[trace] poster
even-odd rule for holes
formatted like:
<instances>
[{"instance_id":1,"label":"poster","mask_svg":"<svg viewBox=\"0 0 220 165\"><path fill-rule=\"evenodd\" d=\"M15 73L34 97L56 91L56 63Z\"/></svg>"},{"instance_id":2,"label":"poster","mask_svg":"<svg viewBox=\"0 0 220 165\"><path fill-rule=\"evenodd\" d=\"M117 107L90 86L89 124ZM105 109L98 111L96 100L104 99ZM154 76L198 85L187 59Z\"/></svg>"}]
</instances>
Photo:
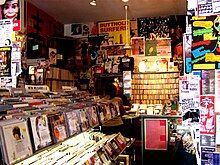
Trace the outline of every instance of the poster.
<instances>
[{"instance_id":1,"label":"poster","mask_svg":"<svg viewBox=\"0 0 220 165\"><path fill-rule=\"evenodd\" d=\"M13 22L13 30L16 31L20 31L22 27L23 22L24 18L23 20L24 14L23 16L24 7L23 3L25 3L21 0L6 0L4 4L2 5L1 6L1 11L2 15L0 15L0 19L2 20L9 19Z\"/></svg>"},{"instance_id":2,"label":"poster","mask_svg":"<svg viewBox=\"0 0 220 165\"><path fill-rule=\"evenodd\" d=\"M136 56L144 56L145 54L145 38L143 37L132 37L131 40L131 55Z\"/></svg>"},{"instance_id":3,"label":"poster","mask_svg":"<svg viewBox=\"0 0 220 165\"><path fill-rule=\"evenodd\" d=\"M52 64L56 65L57 63L57 50L54 48L49 48L49 56L50 64Z\"/></svg>"},{"instance_id":4,"label":"poster","mask_svg":"<svg viewBox=\"0 0 220 165\"><path fill-rule=\"evenodd\" d=\"M206 135L214 135L215 131L215 116L214 111L215 113L215 106L214 108L215 102L215 96L201 95L200 98L200 133Z\"/></svg>"},{"instance_id":5,"label":"poster","mask_svg":"<svg viewBox=\"0 0 220 165\"><path fill-rule=\"evenodd\" d=\"M198 0L198 15L201 16L208 16L214 14L213 11L212 0Z\"/></svg>"},{"instance_id":6,"label":"poster","mask_svg":"<svg viewBox=\"0 0 220 165\"><path fill-rule=\"evenodd\" d=\"M189 125L196 122L197 124L199 121L200 117L199 113L200 103L200 78L197 76L189 75L187 76L181 76L179 81L180 85L179 92L180 90L180 101L179 99L180 105L180 109L182 116L183 120L183 124L188 125Z\"/></svg>"},{"instance_id":7,"label":"poster","mask_svg":"<svg viewBox=\"0 0 220 165\"><path fill-rule=\"evenodd\" d=\"M1 33L0 38L0 47L11 46L12 42L12 41L13 25L11 20L9 19L3 19L5 20L0 20L0 35Z\"/></svg>"},{"instance_id":8,"label":"poster","mask_svg":"<svg viewBox=\"0 0 220 165\"><path fill-rule=\"evenodd\" d=\"M202 95L214 95L215 93L215 70L202 70Z\"/></svg>"},{"instance_id":9,"label":"poster","mask_svg":"<svg viewBox=\"0 0 220 165\"><path fill-rule=\"evenodd\" d=\"M155 40L151 40L147 39L145 42L145 56L157 56L157 41Z\"/></svg>"},{"instance_id":10,"label":"poster","mask_svg":"<svg viewBox=\"0 0 220 165\"><path fill-rule=\"evenodd\" d=\"M220 1L218 0L198 0L198 5L197 3L198 7L197 6L198 10L198 15L201 16L205 16L216 15L220 13Z\"/></svg>"},{"instance_id":11,"label":"poster","mask_svg":"<svg viewBox=\"0 0 220 165\"><path fill-rule=\"evenodd\" d=\"M99 22L98 25L98 34L105 34L108 39L108 44L110 45L119 44L123 44L127 43L126 39L130 39L130 22L128 19L127 24L127 37L126 34L126 20L118 20L116 21Z\"/></svg>"},{"instance_id":12,"label":"poster","mask_svg":"<svg viewBox=\"0 0 220 165\"><path fill-rule=\"evenodd\" d=\"M213 152L215 152L215 148L207 147L201 147L201 165L213 165Z\"/></svg>"},{"instance_id":13,"label":"poster","mask_svg":"<svg viewBox=\"0 0 220 165\"><path fill-rule=\"evenodd\" d=\"M65 24L64 27L64 36L74 37L75 38L88 37L90 35L97 35L97 30L98 28L96 23L94 22L90 22L86 23L79 23Z\"/></svg>"},{"instance_id":14,"label":"poster","mask_svg":"<svg viewBox=\"0 0 220 165\"><path fill-rule=\"evenodd\" d=\"M168 134L168 130L167 119L145 119L144 122L144 133L145 140L144 142L146 151L147 150L166 150L167 148ZM153 134L154 136L151 135Z\"/></svg>"},{"instance_id":15,"label":"poster","mask_svg":"<svg viewBox=\"0 0 220 165\"><path fill-rule=\"evenodd\" d=\"M216 69L220 68L220 56L219 58L220 51L219 38L220 27L218 25L220 20L220 16L208 16L206 17L193 17L192 20L192 51L192 64L193 70L201 70L199 69L205 70Z\"/></svg>"},{"instance_id":16,"label":"poster","mask_svg":"<svg viewBox=\"0 0 220 165\"><path fill-rule=\"evenodd\" d=\"M14 77L0 77L0 88L6 88L7 89L16 88L17 82L17 77L13 76Z\"/></svg>"},{"instance_id":17,"label":"poster","mask_svg":"<svg viewBox=\"0 0 220 165\"><path fill-rule=\"evenodd\" d=\"M0 76L10 76L11 74L11 48L9 47L0 47Z\"/></svg>"}]
</instances>

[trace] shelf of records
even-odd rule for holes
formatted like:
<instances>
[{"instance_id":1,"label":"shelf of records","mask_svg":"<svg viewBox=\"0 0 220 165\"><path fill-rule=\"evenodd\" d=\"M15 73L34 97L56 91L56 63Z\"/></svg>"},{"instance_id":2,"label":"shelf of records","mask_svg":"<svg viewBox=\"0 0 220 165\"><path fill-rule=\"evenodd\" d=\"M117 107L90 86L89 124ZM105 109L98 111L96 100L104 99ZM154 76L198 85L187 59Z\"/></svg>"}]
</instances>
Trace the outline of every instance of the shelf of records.
<instances>
[{"instance_id":1,"label":"shelf of records","mask_svg":"<svg viewBox=\"0 0 220 165\"><path fill-rule=\"evenodd\" d=\"M42 151L44 154L39 154L41 158L34 156L34 158L37 163L23 163L26 164L41 164L45 161L47 164L65 164L64 160L67 161L73 162L80 157L80 161L84 151L79 156L74 148L82 145L89 144L94 148L94 142L84 144L83 139L68 143L71 141L70 137L74 137L101 125L119 115L120 113L118 102L106 101L95 101L91 99L93 97L80 91L79 93L66 93L54 94L53 97L49 97L41 93L34 93L28 96L24 96L15 98L2 98L0 108L0 146L2 158L0 164L14 164L24 159L33 155L34 153ZM116 151L113 151L112 147L114 148L118 146L120 150L122 146L114 145L110 146L105 142L104 149L110 154L109 157L113 159L115 158ZM50 159L53 158L58 158L58 156L62 155L59 151L64 150L66 155L64 155L58 159ZM88 157L89 155L92 157L92 151L84 156ZM124 146L124 141L122 140L122 144L119 139L119 143ZM123 139L122 136L116 135L120 139ZM67 146L66 147L65 143L72 144ZM69 147L71 147L71 153L69 152ZM74 143L78 141L81 144ZM49 147L46 151L43 149ZM48 155L48 156L45 156L45 151ZM69 154L66 154L67 149ZM86 152L89 146L84 146L87 147ZM64 140L69 139L67 142ZM52 148L56 145L55 149ZM53 155L50 156L49 152Z\"/></svg>"}]
</instances>

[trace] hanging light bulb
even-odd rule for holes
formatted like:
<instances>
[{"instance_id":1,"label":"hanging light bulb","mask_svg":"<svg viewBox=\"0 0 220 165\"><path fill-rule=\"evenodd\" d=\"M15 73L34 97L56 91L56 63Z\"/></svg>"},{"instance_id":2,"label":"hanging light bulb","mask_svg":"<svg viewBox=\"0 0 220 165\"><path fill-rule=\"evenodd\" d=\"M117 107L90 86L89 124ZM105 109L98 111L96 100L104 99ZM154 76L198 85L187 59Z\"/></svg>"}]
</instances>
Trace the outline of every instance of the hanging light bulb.
<instances>
[{"instance_id":1,"label":"hanging light bulb","mask_svg":"<svg viewBox=\"0 0 220 165\"><path fill-rule=\"evenodd\" d=\"M96 6L96 0L92 0L90 3L90 5L95 6Z\"/></svg>"},{"instance_id":2,"label":"hanging light bulb","mask_svg":"<svg viewBox=\"0 0 220 165\"><path fill-rule=\"evenodd\" d=\"M5 0L0 0L0 5L1 5L5 4Z\"/></svg>"},{"instance_id":3,"label":"hanging light bulb","mask_svg":"<svg viewBox=\"0 0 220 165\"><path fill-rule=\"evenodd\" d=\"M123 48L126 49L131 49L131 47L129 43L128 42L128 17L127 19L128 16L127 15L128 5L126 5L124 6L125 10L126 22L126 37L125 35L126 42Z\"/></svg>"}]
</instances>

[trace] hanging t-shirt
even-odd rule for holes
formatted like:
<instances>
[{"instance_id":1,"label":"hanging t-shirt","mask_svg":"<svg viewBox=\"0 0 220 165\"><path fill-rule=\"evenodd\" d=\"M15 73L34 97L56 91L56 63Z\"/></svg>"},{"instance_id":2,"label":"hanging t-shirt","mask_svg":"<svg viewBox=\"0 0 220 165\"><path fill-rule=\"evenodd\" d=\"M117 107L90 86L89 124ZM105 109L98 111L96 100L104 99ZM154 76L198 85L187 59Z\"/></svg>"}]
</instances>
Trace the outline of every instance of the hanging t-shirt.
<instances>
[{"instance_id":1,"label":"hanging t-shirt","mask_svg":"<svg viewBox=\"0 0 220 165\"><path fill-rule=\"evenodd\" d=\"M119 67L121 71L133 71L134 69L134 58L132 57L122 57L121 56L120 61Z\"/></svg>"}]
</instances>

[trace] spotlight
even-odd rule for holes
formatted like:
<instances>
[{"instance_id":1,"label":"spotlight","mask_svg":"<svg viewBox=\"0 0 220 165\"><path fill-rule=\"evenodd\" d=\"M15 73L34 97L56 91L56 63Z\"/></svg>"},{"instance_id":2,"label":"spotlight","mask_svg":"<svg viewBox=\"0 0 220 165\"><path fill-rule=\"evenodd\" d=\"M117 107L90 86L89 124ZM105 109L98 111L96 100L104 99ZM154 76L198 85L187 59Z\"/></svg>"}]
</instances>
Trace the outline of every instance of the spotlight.
<instances>
[{"instance_id":1,"label":"spotlight","mask_svg":"<svg viewBox=\"0 0 220 165\"><path fill-rule=\"evenodd\" d=\"M90 3L90 5L95 6L96 6L96 0L92 0Z\"/></svg>"}]
</instances>

